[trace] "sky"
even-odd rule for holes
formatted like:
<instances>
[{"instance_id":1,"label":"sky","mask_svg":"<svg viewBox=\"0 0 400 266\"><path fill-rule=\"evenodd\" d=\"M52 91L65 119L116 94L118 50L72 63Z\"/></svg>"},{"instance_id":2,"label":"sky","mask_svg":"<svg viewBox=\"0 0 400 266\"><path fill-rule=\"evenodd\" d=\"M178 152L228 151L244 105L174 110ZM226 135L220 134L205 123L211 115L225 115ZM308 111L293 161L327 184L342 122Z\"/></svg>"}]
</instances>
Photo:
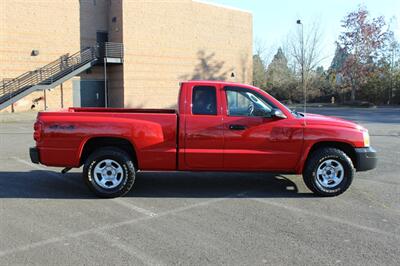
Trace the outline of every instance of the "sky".
<instances>
[{"instance_id":1,"label":"sky","mask_svg":"<svg viewBox=\"0 0 400 266\"><path fill-rule=\"evenodd\" d=\"M366 6L372 17L384 15L387 24L392 17L397 17L391 24L398 40L400 40L400 0L301 0L207 0L202 1L233 7L250 11L253 15L253 23L254 39L265 47L267 60L271 59L276 51L287 39L290 32L296 31L296 20L301 19L304 26L305 33L314 23L318 23L322 36L322 48L323 52L321 64L325 68L329 67L336 48L335 43L341 31L341 21L349 12L357 10L360 4Z\"/></svg>"}]
</instances>

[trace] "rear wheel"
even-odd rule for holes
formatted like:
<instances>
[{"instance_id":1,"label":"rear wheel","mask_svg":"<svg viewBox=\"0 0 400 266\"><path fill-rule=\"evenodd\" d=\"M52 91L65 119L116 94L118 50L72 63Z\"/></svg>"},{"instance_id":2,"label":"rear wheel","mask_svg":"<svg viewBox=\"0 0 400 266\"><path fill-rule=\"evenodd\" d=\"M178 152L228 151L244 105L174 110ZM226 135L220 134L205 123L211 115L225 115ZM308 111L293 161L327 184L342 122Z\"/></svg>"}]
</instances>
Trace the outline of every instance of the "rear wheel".
<instances>
[{"instance_id":1,"label":"rear wheel","mask_svg":"<svg viewBox=\"0 0 400 266\"><path fill-rule=\"evenodd\" d=\"M107 147L105 148L101 148L93 152L86 161L83 170L83 177L87 185L97 196L107 198L112 198L121 196L130 191L134 183L135 177L135 168L132 160L126 152L120 149L112 147Z\"/></svg>"},{"instance_id":2,"label":"rear wheel","mask_svg":"<svg viewBox=\"0 0 400 266\"><path fill-rule=\"evenodd\" d=\"M347 190L351 184L353 179L355 170L352 162L348 155L341 150L334 148L321 148L312 154L305 167L303 174L304 181L307 187L316 194L322 196L335 196L340 194Z\"/></svg>"}]
</instances>

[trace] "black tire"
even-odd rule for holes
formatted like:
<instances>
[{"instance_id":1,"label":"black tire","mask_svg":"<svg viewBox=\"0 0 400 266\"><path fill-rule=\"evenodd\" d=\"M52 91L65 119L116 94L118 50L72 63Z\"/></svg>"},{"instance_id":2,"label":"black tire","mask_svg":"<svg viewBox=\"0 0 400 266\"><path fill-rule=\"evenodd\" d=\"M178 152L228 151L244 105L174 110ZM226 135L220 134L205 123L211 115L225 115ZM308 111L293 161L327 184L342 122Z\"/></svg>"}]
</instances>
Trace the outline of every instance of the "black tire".
<instances>
[{"instance_id":1,"label":"black tire","mask_svg":"<svg viewBox=\"0 0 400 266\"><path fill-rule=\"evenodd\" d=\"M307 161L303 173L303 179L307 187L313 192L317 195L322 196L336 196L341 194L347 190L352 183L355 172L354 167L352 161L346 153L339 149L327 147L319 149L312 153L310 157ZM325 162L329 162L336 167L340 164L343 170L343 175L339 172L342 177L334 180L341 180L340 182L336 182L332 181L332 184L321 184L324 179L323 174L317 175L319 169L326 167ZM339 174L335 174L336 177ZM326 187L331 186L333 187Z\"/></svg>"},{"instance_id":2,"label":"black tire","mask_svg":"<svg viewBox=\"0 0 400 266\"><path fill-rule=\"evenodd\" d=\"M113 198L123 196L131 190L135 180L135 167L131 157L124 151L120 149L112 147L104 147L96 150L89 156L84 165L83 172L83 177L86 184L92 192L93 191L97 196L104 198ZM114 174L115 178L115 184L110 181L110 183L117 186L108 188L107 181L103 185L99 180L103 179L102 174L95 174L95 170L101 169L100 163L104 164L104 171L107 172L105 168L106 167L105 162L111 162L115 167L118 173ZM114 167L110 165L110 169L114 169Z\"/></svg>"}]
</instances>

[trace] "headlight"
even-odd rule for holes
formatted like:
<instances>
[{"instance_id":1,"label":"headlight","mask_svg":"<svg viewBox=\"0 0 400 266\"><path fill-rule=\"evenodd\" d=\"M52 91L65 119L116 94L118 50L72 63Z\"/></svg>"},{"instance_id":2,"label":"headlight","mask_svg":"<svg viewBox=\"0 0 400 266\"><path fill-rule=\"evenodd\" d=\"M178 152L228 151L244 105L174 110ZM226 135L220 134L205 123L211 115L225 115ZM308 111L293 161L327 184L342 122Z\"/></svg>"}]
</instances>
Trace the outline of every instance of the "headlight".
<instances>
[{"instance_id":1,"label":"headlight","mask_svg":"<svg viewBox=\"0 0 400 266\"><path fill-rule=\"evenodd\" d=\"M363 137L364 143L364 147L369 147L370 145L370 139L369 132L367 131L363 131Z\"/></svg>"}]
</instances>

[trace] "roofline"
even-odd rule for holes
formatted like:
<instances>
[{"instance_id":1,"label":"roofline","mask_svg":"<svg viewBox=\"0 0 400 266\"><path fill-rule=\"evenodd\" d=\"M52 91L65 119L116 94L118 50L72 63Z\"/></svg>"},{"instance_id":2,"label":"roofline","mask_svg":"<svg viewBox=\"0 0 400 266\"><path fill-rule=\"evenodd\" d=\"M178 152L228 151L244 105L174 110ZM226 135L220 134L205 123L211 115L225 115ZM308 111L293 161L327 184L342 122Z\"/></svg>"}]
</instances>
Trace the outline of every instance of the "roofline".
<instances>
[{"instance_id":1,"label":"roofline","mask_svg":"<svg viewBox=\"0 0 400 266\"><path fill-rule=\"evenodd\" d=\"M228 86L232 86L247 87L260 89L252 85L248 84L231 81L210 80L187 80L185 81L181 81L180 84L216 84Z\"/></svg>"},{"instance_id":2,"label":"roofline","mask_svg":"<svg viewBox=\"0 0 400 266\"><path fill-rule=\"evenodd\" d=\"M204 0L191 0L194 2L210 5L222 8L238 11L247 13L252 14L252 11L247 10L234 7L228 6L222 4L214 3Z\"/></svg>"}]
</instances>

